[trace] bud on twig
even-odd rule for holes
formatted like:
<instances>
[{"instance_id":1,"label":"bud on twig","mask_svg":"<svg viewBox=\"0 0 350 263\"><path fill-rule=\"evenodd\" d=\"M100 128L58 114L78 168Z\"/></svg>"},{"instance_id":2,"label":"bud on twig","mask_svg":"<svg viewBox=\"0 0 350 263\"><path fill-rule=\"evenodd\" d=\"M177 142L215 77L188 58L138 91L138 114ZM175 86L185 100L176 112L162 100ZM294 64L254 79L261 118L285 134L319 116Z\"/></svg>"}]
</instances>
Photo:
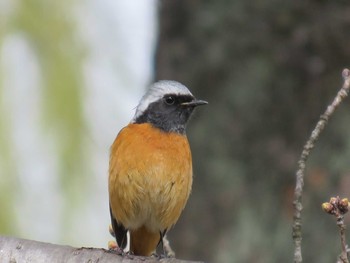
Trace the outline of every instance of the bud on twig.
<instances>
[{"instance_id":1,"label":"bud on twig","mask_svg":"<svg viewBox=\"0 0 350 263\"><path fill-rule=\"evenodd\" d=\"M344 214L348 212L349 206L349 202L347 198L343 198L343 199L339 201L339 205L338 206L341 213Z\"/></svg>"},{"instance_id":2,"label":"bud on twig","mask_svg":"<svg viewBox=\"0 0 350 263\"><path fill-rule=\"evenodd\" d=\"M346 198L340 199L338 195L337 197L331 197L329 202L326 202L322 204L322 208L326 213L331 214L337 217L338 217L347 213L349 209L349 200Z\"/></svg>"},{"instance_id":3,"label":"bud on twig","mask_svg":"<svg viewBox=\"0 0 350 263\"><path fill-rule=\"evenodd\" d=\"M329 202L326 202L322 204L322 208L326 213L331 214L335 216L337 220L337 224L340 230L342 253L340 254L338 262L349 263L349 261L347 255L347 247L345 234L346 226L344 222L344 215L348 212L349 208L349 200L346 198L340 199L338 195L337 197L332 197Z\"/></svg>"},{"instance_id":4,"label":"bud on twig","mask_svg":"<svg viewBox=\"0 0 350 263\"><path fill-rule=\"evenodd\" d=\"M326 213L333 214L334 212L334 208L332 204L327 202L326 202L322 204L322 208Z\"/></svg>"}]
</instances>

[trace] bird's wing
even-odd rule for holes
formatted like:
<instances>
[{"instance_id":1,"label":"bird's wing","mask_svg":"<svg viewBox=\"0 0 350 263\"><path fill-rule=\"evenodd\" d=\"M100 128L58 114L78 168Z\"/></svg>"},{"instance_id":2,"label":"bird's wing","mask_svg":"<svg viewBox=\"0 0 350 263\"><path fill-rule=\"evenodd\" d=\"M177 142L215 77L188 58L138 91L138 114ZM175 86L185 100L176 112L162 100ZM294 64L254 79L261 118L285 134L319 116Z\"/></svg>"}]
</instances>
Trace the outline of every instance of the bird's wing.
<instances>
[{"instance_id":1,"label":"bird's wing","mask_svg":"<svg viewBox=\"0 0 350 263\"><path fill-rule=\"evenodd\" d=\"M123 249L125 249L128 240L127 239L127 232L128 230L121 224L117 222L112 213L111 206L110 208L110 212L111 220L113 231L114 231L118 246Z\"/></svg>"}]
</instances>

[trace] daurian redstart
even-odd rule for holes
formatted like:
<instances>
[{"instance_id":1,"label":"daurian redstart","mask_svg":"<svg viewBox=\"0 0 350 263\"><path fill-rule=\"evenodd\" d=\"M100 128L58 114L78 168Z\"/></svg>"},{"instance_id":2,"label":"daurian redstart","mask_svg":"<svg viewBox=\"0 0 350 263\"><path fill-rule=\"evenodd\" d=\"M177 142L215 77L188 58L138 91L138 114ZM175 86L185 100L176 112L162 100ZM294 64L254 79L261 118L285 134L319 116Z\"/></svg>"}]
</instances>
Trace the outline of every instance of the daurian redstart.
<instances>
[{"instance_id":1,"label":"daurian redstart","mask_svg":"<svg viewBox=\"0 0 350 263\"><path fill-rule=\"evenodd\" d=\"M167 231L175 224L184 208L190 194L192 185L192 160L190 147L186 135L185 129L190 116L196 106L207 104L204 100L197 100L185 86L175 81L160 81L153 84L138 104L135 115L130 123L120 131L111 148L109 170L109 193L110 211L112 226L119 248L125 249L127 242L127 232L130 231L130 253L143 256L149 256L154 252Z\"/></svg>"}]
</instances>

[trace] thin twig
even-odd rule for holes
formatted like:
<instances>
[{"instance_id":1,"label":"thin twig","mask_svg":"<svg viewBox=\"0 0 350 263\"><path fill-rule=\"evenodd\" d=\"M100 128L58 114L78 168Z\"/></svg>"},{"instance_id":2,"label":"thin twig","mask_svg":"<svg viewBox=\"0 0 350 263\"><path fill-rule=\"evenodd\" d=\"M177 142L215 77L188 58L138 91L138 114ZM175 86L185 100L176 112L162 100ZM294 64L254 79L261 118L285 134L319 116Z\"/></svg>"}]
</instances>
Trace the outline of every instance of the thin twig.
<instances>
[{"instance_id":1,"label":"thin twig","mask_svg":"<svg viewBox=\"0 0 350 263\"><path fill-rule=\"evenodd\" d=\"M347 255L347 248L345 232L346 232L346 226L344 222L344 216L342 215L343 216L339 216L337 220L337 224L339 227L340 228L341 244L342 251L340 257L339 255L340 260L344 263L349 263L349 261Z\"/></svg>"},{"instance_id":2,"label":"thin twig","mask_svg":"<svg viewBox=\"0 0 350 263\"><path fill-rule=\"evenodd\" d=\"M341 253L338 258L337 263L349 263L347 252L348 253L345 234L346 230L346 226L344 222L344 215L349 211L350 205L348 198L342 198L342 199L338 196L336 197L331 197L329 201L322 204L322 209L327 213L334 216L336 218L338 227L339 227L341 243Z\"/></svg>"},{"instance_id":3,"label":"thin twig","mask_svg":"<svg viewBox=\"0 0 350 263\"><path fill-rule=\"evenodd\" d=\"M317 124L315 128L312 132L310 137L304 146L302 153L298 162L298 169L296 173L296 184L294 194L294 199L293 203L294 207L293 230L292 231L295 249L294 252L294 263L302 263L302 253L301 249L302 235L302 231L301 212L303 208L302 205L302 195L304 183L304 178L306 163L311 151L314 147L315 143L318 139L320 134L323 130L327 124L330 117L331 117L335 110L346 96L348 95L350 87L350 69L344 69L342 74L344 81L343 87L339 91L333 101L332 104L328 106L324 114L320 116L320 119Z\"/></svg>"}]
</instances>

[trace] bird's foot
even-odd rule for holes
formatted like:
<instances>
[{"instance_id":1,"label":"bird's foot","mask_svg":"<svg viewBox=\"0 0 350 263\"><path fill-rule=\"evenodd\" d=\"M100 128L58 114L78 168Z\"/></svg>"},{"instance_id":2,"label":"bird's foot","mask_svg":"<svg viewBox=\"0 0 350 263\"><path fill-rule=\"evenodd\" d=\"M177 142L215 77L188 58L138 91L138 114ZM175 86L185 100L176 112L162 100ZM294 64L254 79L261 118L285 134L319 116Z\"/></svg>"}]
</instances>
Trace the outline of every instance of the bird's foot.
<instances>
[{"instance_id":1,"label":"bird's foot","mask_svg":"<svg viewBox=\"0 0 350 263\"><path fill-rule=\"evenodd\" d=\"M159 254L155 253L154 252L151 256L160 260L162 259L173 258L175 257L172 255L171 255L164 253Z\"/></svg>"},{"instance_id":2,"label":"bird's foot","mask_svg":"<svg viewBox=\"0 0 350 263\"><path fill-rule=\"evenodd\" d=\"M109 241L108 243L108 247L109 251L113 253L123 257L130 260L134 260L136 257L131 251L126 252L121 248L119 247L115 241ZM143 257L136 256L142 261L143 261Z\"/></svg>"},{"instance_id":3,"label":"bird's foot","mask_svg":"<svg viewBox=\"0 0 350 263\"><path fill-rule=\"evenodd\" d=\"M109 251L110 251L116 254L123 256L126 254L123 249L119 247L115 241L109 241L108 243L108 247Z\"/></svg>"},{"instance_id":4,"label":"bird's foot","mask_svg":"<svg viewBox=\"0 0 350 263\"><path fill-rule=\"evenodd\" d=\"M134 252L129 251L127 252L123 255L125 258L132 260L135 259L136 256L132 253Z\"/></svg>"}]
</instances>

